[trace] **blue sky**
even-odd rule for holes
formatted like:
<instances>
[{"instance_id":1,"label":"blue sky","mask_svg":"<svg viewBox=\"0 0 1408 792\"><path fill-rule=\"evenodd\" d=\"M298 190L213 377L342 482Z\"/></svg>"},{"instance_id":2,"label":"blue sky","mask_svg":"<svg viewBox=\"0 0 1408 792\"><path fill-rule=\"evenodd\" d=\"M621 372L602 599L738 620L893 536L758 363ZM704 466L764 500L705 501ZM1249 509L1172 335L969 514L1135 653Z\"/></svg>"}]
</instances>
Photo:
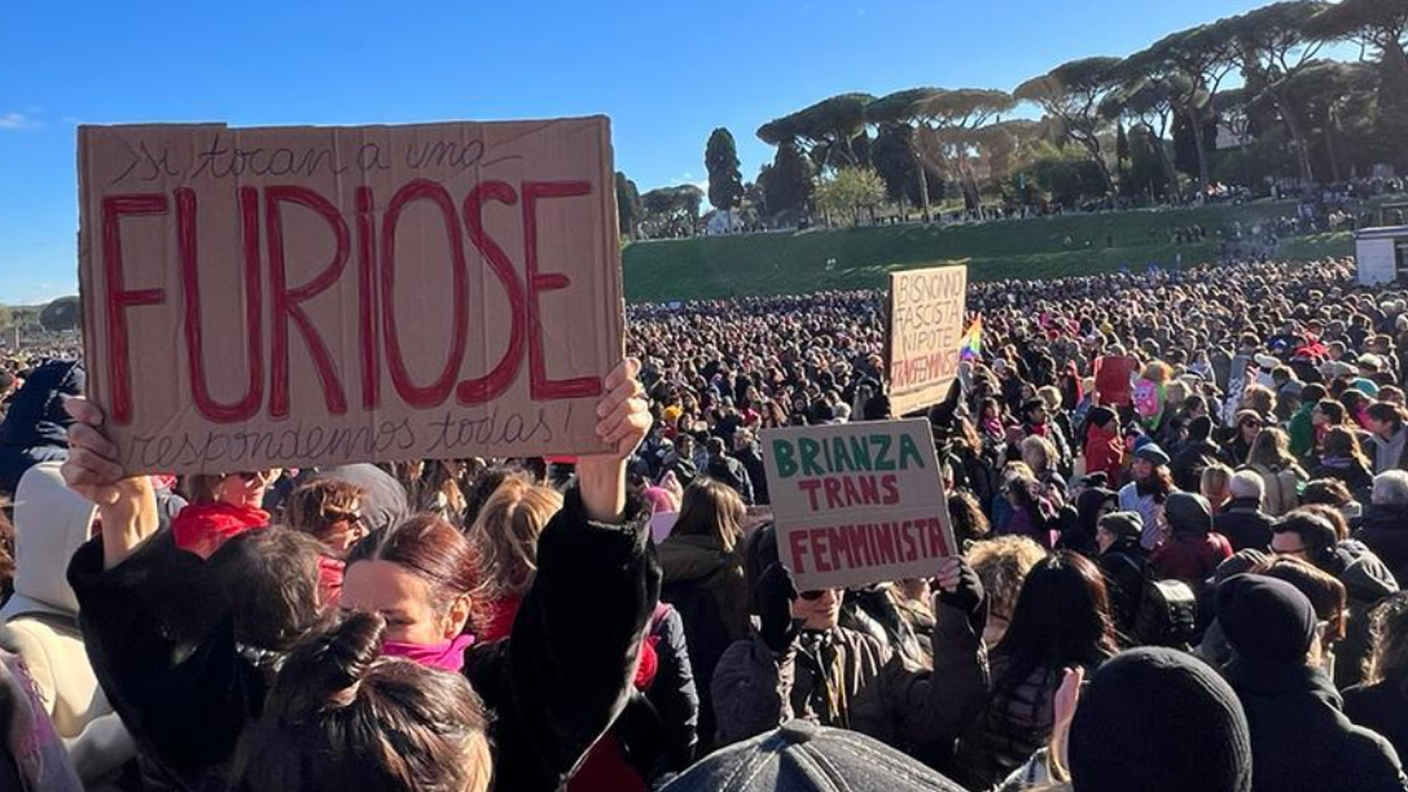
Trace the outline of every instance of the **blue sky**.
<instances>
[{"instance_id":1,"label":"blue sky","mask_svg":"<svg viewBox=\"0 0 1408 792\"><path fill-rule=\"evenodd\" d=\"M26 304L76 291L75 124L164 121L224 121L235 125L483 120L603 113L612 116L617 167L645 188L703 180L703 145L714 126L728 126L738 140L745 178L751 180L772 152L753 135L760 124L826 96L854 89L879 94L914 85L1008 88L1067 59L1097 54L1125 55L1170 31L1256 7L1258 0L1182 0L1172 3L1095 0L1061 4L1050 0L819 0L779 3L768 0L573 2L315 2L250 0L240 3L99 1L15 2L0 7L0 303Z\"/></svg>"}]
</instances>

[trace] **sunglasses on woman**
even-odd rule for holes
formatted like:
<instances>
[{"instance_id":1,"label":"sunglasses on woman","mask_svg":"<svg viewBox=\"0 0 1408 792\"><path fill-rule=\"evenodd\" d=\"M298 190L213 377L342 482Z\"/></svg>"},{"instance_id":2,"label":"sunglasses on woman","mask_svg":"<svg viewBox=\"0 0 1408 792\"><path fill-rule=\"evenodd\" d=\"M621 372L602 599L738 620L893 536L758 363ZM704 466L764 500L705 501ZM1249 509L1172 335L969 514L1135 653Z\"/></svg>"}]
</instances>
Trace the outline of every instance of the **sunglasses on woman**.
<instances>
[{"instance_id":1,"label":"sunglasses on woman","mask_svg":"<svg viewBox=\"0 0 1408 792\"><path fill-rule=\"evenodd\" d=\"M324 514L325 520L330 524L341 522L345 522L349 527L354 527L363 523L364 517L358 513L349 512L329 511Z\"/></svg>"},{"instance_id":2,"label":"sunglasses on woman","mask_svg":"<svg viewBox=\"0 0 1408 792\"><path fill-rule=\"evenodd\" d=\"M237 477L247 484L258 482L269 482L273 477L271 472L261 471L239 471L225 474L226 477Z\"/></svg>"},{"instance_id":3,"label":"sunglasses on woman","mask_svg":"<svg viewBox=\"0 0 1408 792\"><path fill-rule=\"evenodd\" d=\"M827 593L827 590L807 590L799 593L799 597L804 600L813 601L820 599Z\"/></svg>"}]
</instances>

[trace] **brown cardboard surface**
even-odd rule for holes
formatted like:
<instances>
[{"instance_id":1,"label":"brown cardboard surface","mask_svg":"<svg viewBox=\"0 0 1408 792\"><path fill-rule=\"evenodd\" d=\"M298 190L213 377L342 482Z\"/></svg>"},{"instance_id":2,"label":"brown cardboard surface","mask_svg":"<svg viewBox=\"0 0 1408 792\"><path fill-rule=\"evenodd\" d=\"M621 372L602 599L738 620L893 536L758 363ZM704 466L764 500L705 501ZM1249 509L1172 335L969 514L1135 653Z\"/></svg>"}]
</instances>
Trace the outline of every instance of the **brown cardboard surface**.
<instances>
[{"instance_id":1,"label":"brown cardboard surface","mask_svg":"<svg viewBox=\"0 0 1408 792\"><path fill-rule=\"evenodd\" d=\"M1124 356L1101 356L1095 360L1093 367L1096 394L1100 405L1127 406L1133 404L1133 390L1132 379L1137 369L1138 362L1135 358Z\"/></svg>"},{"instance_id":2,"label":"brown cardboard surface","mask_svg":"<svg viewBox=\"0 0 1408 792\"><path fill-rule=\"evenodd\" d=\"M606 374L623 358L623 310L609 123L604 117L539 121L391 126L231 128L220 124L79 127L80 267L89 396L108 413L108 429L129 472L208 472L419 458L595 453L604 449L594 436L594 405Z\"/></svg>"},{"instance_id":3,"label":"brown cardboard surface","mask_svg":"<svg viewBox=\"0 0 1408 792\"><path fill-rule=\"evenodd\" d=\"M781 561L792 571L799 591L854 586L912 577L931 577L937 571L937 559L957 552L928 420L915 419L765 430L761 435Z\"/></svg>"},{"instance_id":4,"label":"brown cardboard surface","mask_svg":"<svg viewBox=\"0 0 1408 792\"><path fill-rule=\"evenodd\" d=\"M958 371L959 355L964 329L967 276L966 264L890 273L888 361L892 413L897 416L907 415L942 401Z\"/></svg>"}]
</instances>

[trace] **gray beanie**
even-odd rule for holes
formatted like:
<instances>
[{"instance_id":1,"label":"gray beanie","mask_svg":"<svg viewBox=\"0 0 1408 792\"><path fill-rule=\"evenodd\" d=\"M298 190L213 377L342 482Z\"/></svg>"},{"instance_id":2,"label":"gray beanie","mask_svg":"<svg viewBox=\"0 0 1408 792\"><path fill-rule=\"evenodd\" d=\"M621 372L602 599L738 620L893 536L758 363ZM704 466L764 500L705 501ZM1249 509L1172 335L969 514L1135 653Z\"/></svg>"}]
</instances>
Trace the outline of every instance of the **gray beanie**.
<instances>
[{"instance_id":1,"label":"gray beanie","mask_svg":"<svg viewBox=\"0 0 1408 792\"><path fill-rule=\"evenodd\" d=\"M1098 522L1098 527L1103 528L1118 539L1132 539L1137 540L1141 537L1144 525L1142 517L1138 512L1128 511L1118 511L1104 515Z\"/></svg>"},{"instance_id":2,"label":"gray beanie","mask_svg":"<svg viewBox=\"0 0 1408 792\"><path fill-rule=\"evenodd\" d=\"M1165 515L1172 533L1176 535L1189 535L1202 536L1212 531L1213 525L1212 509L1208 501L1199 494L1180 492L1171 492L1165 502Z\"/></svg>"}]
</instances>

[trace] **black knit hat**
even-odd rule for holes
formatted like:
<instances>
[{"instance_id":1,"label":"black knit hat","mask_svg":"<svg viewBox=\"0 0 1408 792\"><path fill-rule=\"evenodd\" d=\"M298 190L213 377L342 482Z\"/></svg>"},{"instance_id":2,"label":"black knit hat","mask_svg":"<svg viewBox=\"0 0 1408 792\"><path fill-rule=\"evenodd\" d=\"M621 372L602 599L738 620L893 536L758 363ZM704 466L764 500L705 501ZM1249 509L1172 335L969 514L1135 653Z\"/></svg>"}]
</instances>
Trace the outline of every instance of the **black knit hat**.
<instances>
[{"instance_id":1,"label":"black knit hat","mask_svg":"<svg viewBox=\"0 0 1408 792\"><path fill-rule=\"evenodd\" d=\"M1088 424L1102 427L1106 425L1117 417L1115 411L1103 406L1098 406L1091 409L1087 415L1087 420Z\"/></svg>"},{"instance_id":2,"label":"black knit hat","mask_svg":"<svg viewBox=\"0 0 1408 792\"><path fill-rule=\"evenodd\" d=\"M1206 415L1200 415L1192 420L1189 425L1189 439L1201 441L1210 439L1213 427L1212 419Z\"/></svg>"},{"instance_id":3,"label":"black knit hat","mask_svg":"<svg viewBox=\"0 0 1408 792\"><path fill-rule=\"evenodd\" d=\"M1287 582L1257 574L1233 575L1218 585L1216 593L1216 613L1218 621L1230 644L1242 659L1260 665L1278 665L1304 662L1314 637L1317 620L1312 604L1304 594Z\"/></svg>"},{"instance_id":4,"label":"black knit hat","mask_svg":"<svg viewBox=\"0 0 1408 792\"><path fill-rule=\"evenodd\" d=\"M1248 725L1237 695L1215 670L1187 653L1167 648L1149 647L1126 651L1103 665L1083 692L1071 726L1068 749L1074 792L1249 792L1252 780L1252 757Z\"/></svg>"},{"instance_id":5,"label":"black knit hat","mask_svg":"<svg viewBox=\"0 0 1408 792\"><path fill-rule=\"evenodd\" d=\"M806 721L794 720L767 734L721 749L700 761L662 788L666 792L961 792L962 787L893 748L854 731L821 727Z\"/></svg>"}]
</instances>

